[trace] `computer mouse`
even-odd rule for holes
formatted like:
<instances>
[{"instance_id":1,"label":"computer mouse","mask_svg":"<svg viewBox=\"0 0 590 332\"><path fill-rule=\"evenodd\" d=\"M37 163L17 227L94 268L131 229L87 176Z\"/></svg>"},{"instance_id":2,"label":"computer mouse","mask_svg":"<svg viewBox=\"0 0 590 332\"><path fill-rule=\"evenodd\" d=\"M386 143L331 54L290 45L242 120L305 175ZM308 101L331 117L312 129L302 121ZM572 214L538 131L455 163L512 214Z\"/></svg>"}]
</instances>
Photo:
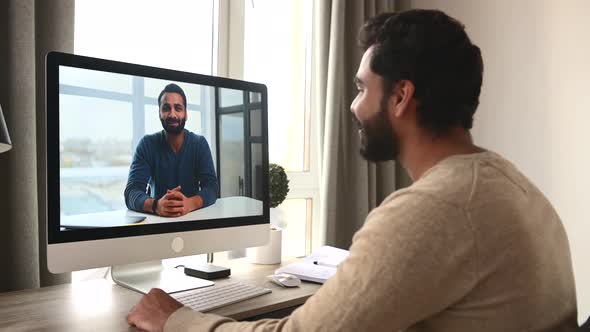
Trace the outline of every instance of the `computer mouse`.
<instances>
[{"instance_id":1,"label":"computer mouse","mask_svg":"<svg viewBox=\"0 0 590 332\"><path fill-rule=\"evenodd\" d=\"M301 284L301 280L296 276L290 274L284 273L280 273L269 276L269 280L281 286L286 287L296 287L300 285Z\"/></svg>"}]
</instances>

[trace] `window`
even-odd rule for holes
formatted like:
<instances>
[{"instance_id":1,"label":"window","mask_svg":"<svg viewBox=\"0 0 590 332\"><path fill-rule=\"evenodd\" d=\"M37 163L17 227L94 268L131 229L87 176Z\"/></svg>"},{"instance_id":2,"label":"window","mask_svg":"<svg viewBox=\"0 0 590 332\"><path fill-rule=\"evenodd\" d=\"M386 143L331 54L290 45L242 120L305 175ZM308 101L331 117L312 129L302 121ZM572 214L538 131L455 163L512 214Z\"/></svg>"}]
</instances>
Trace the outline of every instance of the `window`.
<instances>
[{"instance_id":1,"label":"window","mask_svg":"<svg viewBox=\"0 0 590 332\"><path fill-rule=\"evenodd\" d=\"M132 154L143 135L154 133L162 130L158 115L157 96L168 81L110 73L101 73L90 70L61 66L60 71L60 133L61 153L60 168L62 197L61 214L68 215L126 209L121 197L125 188ZM213 88L180 82L187 96L187 121L186 128L204 136L212 142L211 126L202 126L213 123L213 104L201 99L200 95L209 96ZM78 125L91 119L93 126ZM149 87L157 87L158 91L153 93Z\"/></svg>"},{"instance_id":2,"label":"window","mask_svg":"<svg viewBox=\"0 0 590 332\"><path fill-rule=\"evenodd\" d=\"M81 137L92 137L92 141L82 141L73 136L65 148L73 153L64 154L62 162L62 176L67 187L68 197L64 197L62 214L75 214L79 208L86 212L125 208L114 204L121 204L120 197L125 187L130 156L142 134L162 130L157 115L157 96L162 88L162 83L154 79L140 79L125 75L116 75L97 72L93 75L64 75L65 95L61 100L71 105L71 109L86 109L92 112L102 112L101 116L93 117L102 121L109 121L115 117L125 117L125 121L111 121L114 126L120 123L133 123L133 128L123 128L107 133L77 133L74 128L65 131ZM206 74L213 74L217 49L214 45L214 17L216 0L172 0L165 2L147 2L142 0L112 1L76 0L75 17L74 53L89 56ZM188 117L187 128L207 136L211 133L212 112L208 110L203 100L207 100L207 88L186 88ZM97 152L112 156L107 166L102 164L101 171L110 173L109 182L96 185L94 175L98 170L85 168L84 164L92 163L91 156ZM102 277L105 271L94 269L73 274L73 281ZM71 125L78 121L83 121L81 112L70 112L63 126ZM79 205L81 195L85 195L84 206ZM117 156L125 156L126 160L117 161ZM78 204L67 204L75 200ZM115 195L116 200L108 199Z\"/></svg>"},{"instance_id":3,"label":"window","mask_svg":"<svg viewBox=\"0 0 590 332\"><path fill-rule=\"evenodd\" d=\"M284 255L303 256L320 243L317 220L319 201L314 129L311 123L309 83L311 58L311 0L173 0L165 2L147 2L140 0L117 1L76 0L74 52L78 54L199 73L246 79L266 84L269 92L269 121L270 161L284 166L287 170L291 189L286 200L279 208L284 224L283 251ZM152 115L157 109L155 99L161 88L156 80L135 82L129 77L112 77L102 86L91 85L99 89L102 103L110 103L133 121L143 119L131 135L117 138L130 144L111 144L117 148L134 149L140 133L158 130L162 127ZM200 105L206 91L187 91L191 121L187 121L187 128L207 132L210 121ZM70 102L79 102L89 97L88 82L74 80L67 82L72 88L69 93ZM228 105L220 105L230 110L233 98L239 101L248 100L253 105L259 102L260 96L253 94L248 96L232 95L232 91L224 91ZM229 126L239 123L242 113L226 113L221 120ZM261 146L254 138L249 144L249 152L253 157L261 153ZM256 165L248 165L250 170L244 180L256 183ZM246 129L253 138L260 136L260 127L252 126ZM260 118L260 110L254 107L247 110L252 119ZM251 190L253 195L257 194L255 185L242 190ZM73 156L70 164L78 161ZM120 94L111 99L115 91ZM125 180L126 172L120 180Z\"/></svg>"},{"instance_id":4,"label":"window","mask_svg":"<svg viewBox=\"0 0 590 332\"><path fill-rule=\"evenodd\" d=\"M119 1L115 0L75 0L75 32L74 49L76 54L91 56L205 74L211 74L213 62L213 16L215 4L213 0L170 0L165 2L136 0Z\"/></svg>"},{"instance_id":5,"label":"window","mask_svg":"<svg viewBox=\"0 0 590 332\"><path fill-rule=\"evenodd\" d=\"M312 5L312 0L244 0L244 79L264 83L268 86L269 128L269 161L283 166L287 171L290 182L290 191L286 200L277 208L279 217L283 226L283 254L290 256L302 256L310 253L311 248L319 245L319 232L312 229L318 226L317 219L319 215L319 193L314 130L311 124L310 93Z\"/></svg>"}]
</instances>

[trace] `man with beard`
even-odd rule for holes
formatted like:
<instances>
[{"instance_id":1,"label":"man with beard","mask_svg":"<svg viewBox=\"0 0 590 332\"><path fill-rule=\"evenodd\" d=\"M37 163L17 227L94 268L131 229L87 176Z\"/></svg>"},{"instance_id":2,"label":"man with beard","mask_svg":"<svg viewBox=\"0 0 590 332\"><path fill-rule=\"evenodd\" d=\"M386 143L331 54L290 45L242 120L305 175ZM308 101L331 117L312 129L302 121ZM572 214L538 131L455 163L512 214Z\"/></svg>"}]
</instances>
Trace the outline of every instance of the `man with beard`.
<instances>
[{"instance_id":1,"label":"man with beard","mask_svg":"<svg viewBox=\"0 0 590 332\"><path fill-rule=\"evenodd\" d=\"M142 212L148 212L167 217L177 217L210 205L216 201L218 189L218 183L209 146L205 138L184 128L187 119L186 98L184 91L177 84L168 84L158 96L159 112L159 117L164 130L154 134L144 136L138 143L130 169L127 183L124 193L126 205L130 209ZM145 191L149 186L149 194Z\"/></svg>"},{"instance_id":2,"label":"man with beard","mask_svg":"<svg viewBox=\"0 0 590 332\"><path fill-rule=\"evenodd\" d=\"M365 51L355 78L358 93L351 106L362 143L361 153L366 159L377 161L394 159L402 164L414 181L410 187L394 192L369 214L363 226L354 236L349 257L338 266L337 273L289 317L251 322L236 322L224 317L193 312L157 289L150 291L128 315L128 322L149 331L347 331L481 331L576 331L576 296L568 240L558 215L543 194L512 164L497 154L474 145L469 131L479 100L483 74L483 63L479 48L470 41L461 23L437 10L412 10L405 12L380 15L370 20L362 30L362 41Z\"/></svg>"}]
</instances>

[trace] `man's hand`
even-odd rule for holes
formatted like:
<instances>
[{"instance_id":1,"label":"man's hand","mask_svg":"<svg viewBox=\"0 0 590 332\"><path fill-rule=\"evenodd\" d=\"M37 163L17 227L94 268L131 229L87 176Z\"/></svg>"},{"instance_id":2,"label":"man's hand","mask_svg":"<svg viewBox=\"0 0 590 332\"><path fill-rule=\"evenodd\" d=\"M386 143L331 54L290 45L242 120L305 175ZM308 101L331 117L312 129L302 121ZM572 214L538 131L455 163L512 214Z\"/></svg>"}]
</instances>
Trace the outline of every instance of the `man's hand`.
<instances>
[{"instance_id":1,"label":"man's hand","mask_svg":"<svg viewBox=\"0 0 590 332\"><path fill-rule=\"evenodd\" d=\"M185 215L193 210L191 203L187 197L180 191L181 187L179 186L175 188L167 191L167 195L163 196L174 202L170 204L172 204L182 208L179 210L180 216Z\"/></svg>"},{"instance_id":2,"label":"man's hand","mask_svg":"<svg viewBox=\"0 0 590 332\"><path fill-rule=\"evenodd\" d=\"M129 324L150 332L163 331L164 326L170 315L183 306L183 305L171 297L161 289L154 288L150 290L148 294L144 295L138 304L132 308L127 316L127 320Z\"/></svg>"},{"instance_id":3,"label":"man's hand","mask_svg":"<svg viewBox=\"0 0 590 332\"><path fill-rule=\"evenodd\" d=\"M181 186L178 186L172 189L167 190L167 193L173 192L174 191L181 192Z\"/></svg>"},{"instance_id":4,"label":"man's hand","mask_svg":"<svg viewBox=\"0 0 590 332\"><path fill-rule=\"evenodd\" d=\"M180 192L181 187L177 185L177 187L167 191L167 194L166 194L158 200L156 211L158 215L168 217L178 217L186 214L190 211L186 205L187 198Z\"/></svg>"},{"instance_id":5,"label":"man's hand","mask_svg":"<svg viewBox=\"0 0 590 332\"><path fill-rule=\"evenodd\" d=\"M198 195L188 198L181 191L181 186L175 188L167 190L167 193L158 201L156 211L158 215L168 217L177 217L185 215L192 211L203 207L203 199Z\"/></svg>"}]
</instances>

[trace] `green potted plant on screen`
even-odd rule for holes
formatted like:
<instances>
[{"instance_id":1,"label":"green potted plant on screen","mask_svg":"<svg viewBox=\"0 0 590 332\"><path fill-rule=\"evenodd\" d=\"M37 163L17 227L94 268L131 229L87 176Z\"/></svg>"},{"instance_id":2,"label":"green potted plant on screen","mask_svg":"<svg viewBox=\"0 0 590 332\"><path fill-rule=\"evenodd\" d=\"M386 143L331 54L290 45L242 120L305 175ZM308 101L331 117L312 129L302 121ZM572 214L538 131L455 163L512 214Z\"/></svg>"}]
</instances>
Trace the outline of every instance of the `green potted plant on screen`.
<instances>
[{"instance_id":1,"label":"green potted plant on screen","mask_svg":"<svg viewBox=\"0 0 590 332\"><path fill-rule=\"evenodd\" d=\"M287 195L289 191L289 181L287 177L286 173L283 167L272 162L269 166L269 186L271 218L271 224L278 227L282 228L284 224L283 217L282 219L279 212L276 208L285 200Z\"/></svg>"}]
</instances>

